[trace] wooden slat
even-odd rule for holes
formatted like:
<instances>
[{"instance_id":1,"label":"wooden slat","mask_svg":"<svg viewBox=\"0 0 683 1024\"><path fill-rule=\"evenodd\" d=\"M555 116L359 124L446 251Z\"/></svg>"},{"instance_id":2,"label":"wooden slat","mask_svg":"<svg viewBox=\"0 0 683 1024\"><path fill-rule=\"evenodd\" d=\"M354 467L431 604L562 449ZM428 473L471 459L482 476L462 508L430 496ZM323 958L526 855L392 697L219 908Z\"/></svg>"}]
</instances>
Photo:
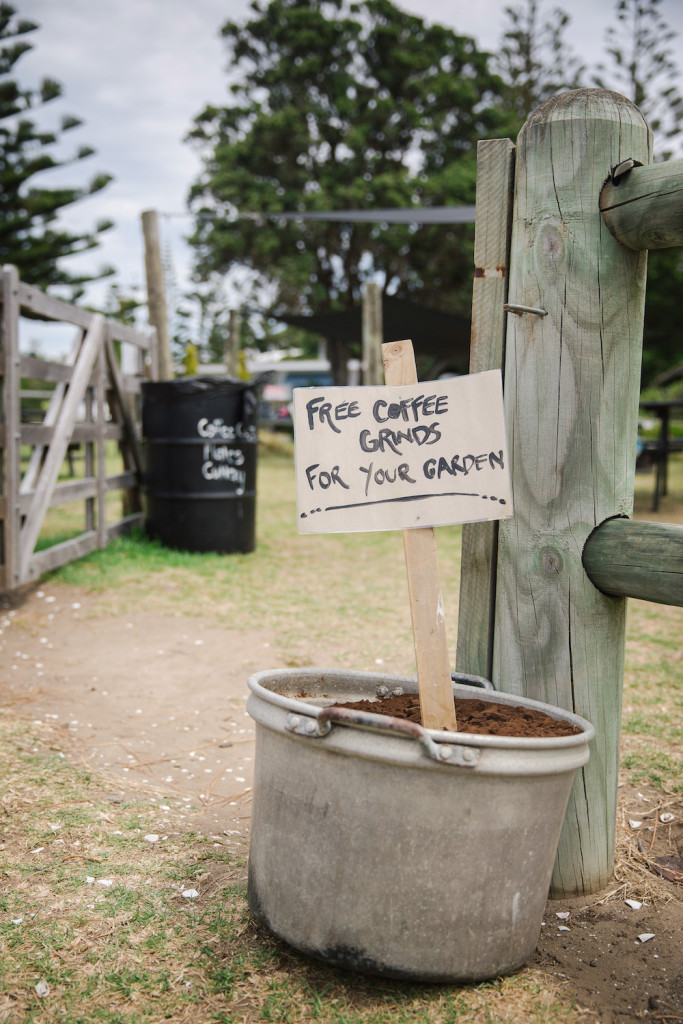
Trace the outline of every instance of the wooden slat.
<instances>
[{"instance_id":1,"label":"wooden slat","mask_svg":"<svg viewBox=\"0 0 683 1024\"><path fill-rule=\"evenodd\" d=\"M65 368L68 372L68 376L58 381L50 399L43 421L42 427L50 429L50 437L40 438L35 442L26 440L25 430L22 426L22 443L32 443L36 446L32 452L20 486L21 494L29 493L33 490L44 460L46 446L52 441L52 430L57 420L66 391L68 381L73 371L73 365L76 360L83 336L79 330L73 341Z\"/></svg>"},{"instance_id":2,"label":"wooden slat","mask_svg":"<svg viewBox=\"0 0 683 1024\"><path fill-rule=\"evenodd\" d=\"M455 730L457 726L445 625L444 604L433 528L403 530L404 544L415 649L422 724L425 728ZM386 384L395 386L417 383L417 376L413 349L411 341L401 341L381 345Z\"/></svg>"},{"instance_id":3,"label":"wooden slat","mask_svg":"<svg viewBox=\"0 0 683 1024\"><path fill-rule=\"evenodd\" d=\"M48 382L68 381L72 371L72 366L64 363L57 363L33 356L20 356L20 373L22 377L41 380Z\"/></svg>"},{"instance_id":4,"label":"wooden slat","mask_svg":"<svg viewBox=\"0 0 683 1024\"><path fill-rule=\"evenodd\" d=\"M109 373L113 386L114 393L125 429L125 436L136 470L142 475L142 462L137 428L130 410L129 404L124 391L123 382L113 346L110 336L105 336L105 349Z\"/></svg>"},{"instance_id":5,"label":"wooden slat","mask_svg":"<svg viewBox=\"0 0 683 1024\"><path fill-rule=\"evenodd\" d=\"M61 566L86 555L97 549L97 535L95 531L82 534L78 537L61 543L31 555L27 569L27 576L34 579Z\"/></svg>"},{"instance_id":6,"label":"wooden slat","mask_svg":"<svg viewBox=\"0 0 683 1024\"><path fill-rule=\"evenodd\" d=\"M583 566L592 584L605 594L620 597L630 597L670 605L683 606L683 526L665 523L640 522L624 519L612 519L598 526L589 537L583 550Z\"/></svg>"},{"instance_id":7,"label":"wooden slat","mask_svg":"<svg viewBox=\"0 0 683 1024\"><path fill-rule=\"evenodd\" d=\"M550 99L531 115L517 140L509 302L546 310L547 316L509 314L506 343L505 410L514 492L514 518L500 522L494 648L494 679L499 688L574 711L590 720L597 731L588 765L577 774L559 844L552 891L556 897L593 892L607 884L612 874L624 655L625 601L604 596L589 582L580 559L586 539L597 524L616 515L628 514L632 506L639 396L646 257L619 244L604 227L597 202L604 182L624 153L646 165L652 158L650 134L639 111L619 94L598 90L576 90Z\"/></svg>"},{"instance_id":8,"label":"wooden slat","mask_svg":"<svg viewBox=\"0 0 683 1024\"><path fill-rule=\"evenodd\" d=\"M2 270L2 336L0 340L0 360L3 366L2 395L0 401L0 417L5 421L4 447L0 457L0 470L5 478L0 481L0 489L5 493L6 501L3 534L4 560L0 585L3 590L10 590L21 584L20 549L20 521L18 509L21 459L20 444L20 394L18 324L20 282L16 268L9 265Z\"/></svg>"},{"instance_id":9,"label":"wooden slat","mask_svg":"<svg viewBox=\"0 0 683 1024\"><path fill-rule=\"evenodd\" d=\"M137 486L139 482L139 477L137 473L131 470L122 472L118 474L112 475L105 477L105 485L107 491L122 490L126 490L131 489Z\"/></svg>"},{"instance_id":10,"label":"wooden slat","mask_svg":"<svg viewBox=\"0 0 683 1024\"><path fill-rule=\"evenodd\" d=\"M153 340L152 336L153 332L152 328L147 328L143 330L129 327L116 321L109 320L108 326L112 340L118 342L129 344L142 351L151 351Z\"/></svg>"},{"instance_id":11,"label":"wooden slat","mask_svg":"<svg viewBox=\"0 0 683 1024\"><path fill-rule=\"evenodd\" d=\"M36 314L46 319L69 323L84 329L89 329L95 315L99 315L72 305L62 300L46 294L36 287L20 281L19 299L22 310Z\"/></svg>"},{"instance_id":12,"label":"wooden slat","mask_svg":"<svg viewBox=\"0 0 683 1024\"><path fill-rule=\"evenodd\" d=\"M97 523L98 546L103 549L106 545L106 456L105 445L102 441L97 447L97 505L96 509ZM106 370L106 358L103 346L98 354L97 367L97 383L95 391L97 405L96 410L96 420L98 432L101 438L104 432L105 420ZM110 328L107 324L107 333Z\"/></svg>"},{"instance_id":13,"label":"wooden slat","mask_svg":"<svg viewBox=\"0 0 683 1024\"><path fill-rule=\"evenodd\" d=\"M506 318L503 306L507 298L510 236L513 200L514 170L514 145L509 139L479 142L477 152L477 190L474 251L475 269L473 285L470 373L503 368ZM498 522L466 523L463 527L456 665L458 671L492 679L493 634L498 528Z\"/></svg>"},{"instance_id":14,"label":"wooden slat","mask_svg":"<svg viewBox=\"0 0 683 1024\"><path fill-rule=\"evenodd\" d=\"M43 424L21 424L20 430L22 444L29 445L38 445L45 446L49 445L54 435L54 428ZM74 427L70 443L77 444L82 444L99 439L97 424L77 423ZM121 441L126 434L124 425L110 422L103 427L102 440ZM32 489L25 485L24 490Z\"/></svg>"},{"instance_id":15,"label":"wooden slat","mask_svg":"<svg viewBox=\"0 0 683 1024\"><path fill-rule=\"evenodd\" d=\"M63 482L56 484L49 497L48 508L50 508L67 503L94 498L97 492L97 482L93 475L76 480ZM35 496L32 492L20 495L20 507L22 515L27 515Z\"/></svg>"},{"instance_id":16,"label":"wooden slat","mask_svg":"<svg viewBox=\"0 0 683 1024\"><path fill-rule=\"evenodd\" d=\"M602 190L600 197L600 208L605 223L612 234L620 243L634 250L651 250L683 245L683 159L677 159L634 168L621 176L615 183L609 180Z\"/></svg>"},{"instance_id":17,"label":"wooden slat","mask_svg":"<svg viewBox=\"0 0 683 1024\"><path fill-rule=\"evenodd\" d=\"M74 368L73 375L56 420L53 439L35 482L35 497L21 531L21 565L20 574L23 581L27 580L31 559L40 531L51 493L55 486L62 463L72 436L76 415L93 371L98 352L103 342L105 329L104 318L98 314L92 320L90 328L86 334Z\"/></svg>"}]
</instances>

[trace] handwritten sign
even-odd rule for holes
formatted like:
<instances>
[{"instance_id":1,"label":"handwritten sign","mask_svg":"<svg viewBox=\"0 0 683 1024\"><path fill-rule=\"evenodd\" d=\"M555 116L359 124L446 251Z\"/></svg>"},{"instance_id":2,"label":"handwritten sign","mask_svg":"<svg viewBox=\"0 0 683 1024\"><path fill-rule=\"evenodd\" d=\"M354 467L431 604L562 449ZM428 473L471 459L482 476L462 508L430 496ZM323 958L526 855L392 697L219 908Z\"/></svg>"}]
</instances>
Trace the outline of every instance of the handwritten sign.
<instances>
[{"instance_id":1,"label":"handwritten sign","mask_svg":"<svg viewBox=\"0 0 683 1024\"><path fill-rule=\"evenodd\" d=\"M513 512L504 425L501 373L497 370L460 377L395 387L323 387L294 389L294 423L298 524L300 533L350 532L407 529L512 517Z\"/></svg>"}]
</instances>

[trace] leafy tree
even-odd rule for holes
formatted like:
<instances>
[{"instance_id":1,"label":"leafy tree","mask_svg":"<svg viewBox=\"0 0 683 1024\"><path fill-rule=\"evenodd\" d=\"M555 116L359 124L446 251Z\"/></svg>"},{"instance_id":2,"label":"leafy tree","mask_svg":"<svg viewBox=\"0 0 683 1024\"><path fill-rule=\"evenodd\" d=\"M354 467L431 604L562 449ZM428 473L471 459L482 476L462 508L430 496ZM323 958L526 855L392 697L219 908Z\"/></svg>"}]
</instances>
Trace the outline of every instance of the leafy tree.
<instances>
[{"instance_id":1,"label":"leafy tree","mask_svg":"<svg viewBox=\"0 0 683 1024\"><path fill-rule=\"evenodd\" d=\"M57 221L65 208L103 189L112 180L109 175L100 172L86 186L49 188L41 184L44 172L86 159L95 151L82 145L69 160L58 159L50 152L64 134L82 125L77 118L65 114L58 131L43 130L26 113L61 97L61 85L52 79L44 78L37 90L24 89L11 77L18 61L33 46L24 38L39 27L32 22L17 18L15 7L3 2L0 6L0 263L15 263L23 280L41 287L62 286L69 289L72 299L81 294L86 283L112 273L111 268L101 268L97 275L75 275L62 268L61 259L95 248L99 243L99 235L112 226L110 221L100 221L90 233L76 233Z\"/></svg>"},{"instance_id":2,"label":"leafy tree","mask_svg":"<svg viewBox=\"0 0 683 1024\"><path fill-rule=\"evenodd\" d=\"M504 8L508 24L503 34L496 61L496 68L506 84L505 100L514 118L516 125L513 134L517 132L528 116L538 105L559 92L581 87L586 67L573 55L564 35L571 19L564 10L557 8L544 20L541 16L541 3L537 0L526 0L524 5Z\"/></svg>"},{"instance_id":3,"label":"leafy tree","mask_svg":"<svg viewBox=\"0 0 683 1024\"><path fill-rule=\"evenodd\" d=\"M300 222L267 219L279 212L458 204L474 201L477 139L495 137L505 123L499 105L502 84L472 40L395 8L389 0L365 0L347 9L341 0L273 0L251 5L252 19L243 24L228 21L221 30L230 57L231 105L208 107L197 117L190 137L203 156L203 171L190 192L190 206L195 215L196 274L200 280L242 265L253 270L252 296L270 289L273 312L306 312L347 308L359 303L364 280L377 278L390 293L461 311L470 310L472 227ZM338 380L349 352L338 342L327 347Z\"/></svg>"}]
</instances>

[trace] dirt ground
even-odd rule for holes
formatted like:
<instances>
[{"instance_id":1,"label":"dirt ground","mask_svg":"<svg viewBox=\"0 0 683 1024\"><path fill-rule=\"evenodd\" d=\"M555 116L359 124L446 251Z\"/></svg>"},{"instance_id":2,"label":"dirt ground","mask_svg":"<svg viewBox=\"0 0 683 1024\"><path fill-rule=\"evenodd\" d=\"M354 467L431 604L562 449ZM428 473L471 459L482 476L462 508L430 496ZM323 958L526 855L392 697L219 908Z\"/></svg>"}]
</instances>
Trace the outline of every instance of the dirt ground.
<instances>
[{"instance_id":1,"label":"dirt ground","mask_svg":"<svg viewBox=\"0 0 683 1024\"><path fill-rule=\"evenodd\" d=\"M138 780L156 788L160 807L182 807L193 829L248 838L255 734L246 709L248 675L259 669L283 667L267 627L238 632L217 628L196 617L168 617L132 609L125 615L99 614L98 597L51 583L33 589L19 607L0 609L0 704L11 714L52 725L69 748L108 780L111 801L122 801ZM531 965L563 981L588 1020L619 1022L649 1020L670 1024L683 1020L683 800L665 800L657 790L631 790L625 784L620 788L619 859L623 869L609 888L588 898L548 902L540 940Z\"/></svg>"}]
</instances>

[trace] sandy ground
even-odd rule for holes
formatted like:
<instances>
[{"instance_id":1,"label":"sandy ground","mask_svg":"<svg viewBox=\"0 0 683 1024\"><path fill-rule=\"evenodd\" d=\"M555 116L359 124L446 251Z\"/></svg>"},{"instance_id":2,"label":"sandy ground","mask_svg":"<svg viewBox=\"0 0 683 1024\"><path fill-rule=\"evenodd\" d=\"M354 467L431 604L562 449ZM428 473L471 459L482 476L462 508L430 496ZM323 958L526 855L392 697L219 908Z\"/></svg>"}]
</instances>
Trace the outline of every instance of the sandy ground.
<instances>
[{"instance_id":1,"label":"sandy ground","mask_svg":"<svg viewBox=\"0 0 683 1024\"><path fill-rule=\"evenodd\" d=\"M246 710L247 678L256 668L273 667L266 631L226 632L195 617L166 617L132 610L123 616L96 615L97 597L52 585L34 590L20 607L2 613L2 702L20 715L58 726L78 748L87 763L110 778L113 793L123 796L131 778L150 784L201 813L195 817L209 828L247 817L252 783L254 729Z\"/></svg>"},{"instance_id":2,"label":"sandy ground","mask_svg":"<svg viewBox=\"0 0 683 1024\"><path fill-rule=\"evenodd\" d=\"M124 615L103 614L98 596L50 583L32 590L17 608L0 611L0 702L8 713L56 726L70 749L107 779L112 800L123 800L138 780L156 788L159 800L184 805L191 827L248 840L254 749L254 728L246 709L248 675L259 669L280 667L267 627L240 632L218 628L197 617L168 617L132 609ZM549 902L533 965L564 982L589 1020L616 1022L650 1020L666 1024L683 1023L683 872L677 882L676 869L683 857L683 799L667 803L666 810L675 820L665 827L658 818L665 810L658 792L623 789L621 793L620 822L627 831L629 818L642 820L646 847L650 856L672 857L673 879L665 880L644 869L642 885L624 887L617 882L603 893L583 899ZM638 909L624 903L627 896L644 904Z\"/></svg>"}]
</instances>

